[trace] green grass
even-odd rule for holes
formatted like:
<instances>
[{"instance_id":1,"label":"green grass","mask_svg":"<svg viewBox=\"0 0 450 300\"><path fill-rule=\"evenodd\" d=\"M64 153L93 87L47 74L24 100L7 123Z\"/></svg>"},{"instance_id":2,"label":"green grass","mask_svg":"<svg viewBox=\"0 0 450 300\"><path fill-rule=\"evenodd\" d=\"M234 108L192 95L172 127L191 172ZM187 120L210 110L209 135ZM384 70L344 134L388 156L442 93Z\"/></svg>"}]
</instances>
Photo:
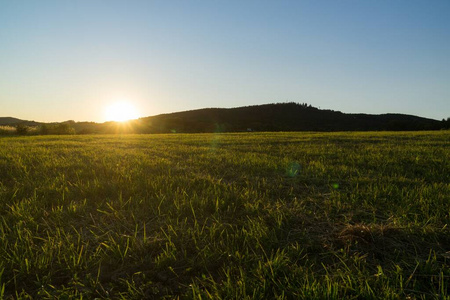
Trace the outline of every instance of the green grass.
<instances>
[{"instance_id":1,"label":"green grass","mask_svg":"<svg viewBox=\"0 0 450 300\"><path fill-rule=\"evenodd\" d=\"M114 298L118 299L167 298L220 299L362 299L450 299L450 228L450 135L448 131L411 133L279 133L64 136L0 137L0 298Z\"/></svg>"}]
</instances>

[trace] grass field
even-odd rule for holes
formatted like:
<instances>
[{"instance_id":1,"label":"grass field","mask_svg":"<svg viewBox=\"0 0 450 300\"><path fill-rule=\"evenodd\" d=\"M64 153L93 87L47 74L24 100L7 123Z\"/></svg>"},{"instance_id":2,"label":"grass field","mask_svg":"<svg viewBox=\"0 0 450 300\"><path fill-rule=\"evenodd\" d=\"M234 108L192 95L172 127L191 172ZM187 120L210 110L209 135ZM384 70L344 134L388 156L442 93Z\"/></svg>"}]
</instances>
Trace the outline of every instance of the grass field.
<instances>
[{"instance_id":1,"label":"grass field","mask_svg":"<svg viewBox=\"0 0 450 300\"><path fill-rule=\"evenodd\" d=\"M450 299L450 153L450 132L403 133L268 133L70 136L0 137L0 298L112 298L135 299L150 298L241 299L332 299L336 298L355 299Z\"/></svg>"}]
</instances>

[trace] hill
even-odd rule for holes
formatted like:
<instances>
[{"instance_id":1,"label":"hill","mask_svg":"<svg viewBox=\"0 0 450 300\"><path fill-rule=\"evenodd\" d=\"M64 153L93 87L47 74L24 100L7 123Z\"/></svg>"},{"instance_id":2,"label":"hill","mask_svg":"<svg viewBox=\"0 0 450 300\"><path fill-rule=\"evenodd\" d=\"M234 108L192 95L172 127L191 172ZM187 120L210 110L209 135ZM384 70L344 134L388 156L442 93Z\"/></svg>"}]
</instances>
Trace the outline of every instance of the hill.
<instances>
[{"instance_id":1,"label":"hill","mask_svg":"<svg viewBox=\"0 0 450 300\"><path fill-rule=\"evenodd\" d=\"M444 126L441 121L403 114L384 114L380 115L360 114L348 114L337 111L319 109L306 104L288 103L279 103L226 109L222 108L210 108L188 111L159 115L151 117L142 118L134 122L137 127L150 132L209 132L264 131L368 131L391 130L431 130L440 129Z\"/></svg>"},{"instance_id":2,"label":"hill","mask_svg":"<svg viewBox=\"0 0 450 300\"><path fill-rule=\"evenodd\" d=\"M24 120L12 117L0 117L0 125L9 125L13 126L14 125L23 124L29 126L36 126L40 124L40 123L33 121Z\"/></svg>"},{"instance_id":3,"label":"hill","mask_svg":"<svg viewBox=\"0 0 450 300\"><path fill-rule=\"evenodd\" d=\"M269 131L320 131L324 132L339 131L402 131L437 130L450 127L449 121L440 121L416 116L401 114L383 114L379 115L363 114L349 114L338 111L320 109L307 104L289 103L279 103L233 108L209 108L164 114L142 118L125 123L109 122L101 123L68 121L60 123L40 123L32 121L27 121L9 117L0 118L0 125L15 126L19 124L30 126L40 126L43 134L78 133L82 134L95 133L168 133L172 132L185 133L218 132Z\"/></svg>"}]
</instances>

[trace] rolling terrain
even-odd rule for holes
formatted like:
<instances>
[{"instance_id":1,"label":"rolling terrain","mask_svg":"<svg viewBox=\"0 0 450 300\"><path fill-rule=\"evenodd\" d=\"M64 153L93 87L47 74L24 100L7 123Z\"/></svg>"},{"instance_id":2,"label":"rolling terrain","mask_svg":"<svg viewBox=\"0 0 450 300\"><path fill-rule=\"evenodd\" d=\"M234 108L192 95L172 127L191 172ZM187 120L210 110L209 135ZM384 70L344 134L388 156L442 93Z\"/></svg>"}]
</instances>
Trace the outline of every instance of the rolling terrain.
<instances>
[{"instance_id":1,"label":"rolling terrain","mask_svg":"<svg viewBox=\"0 0 450 300\"><path fill-rule=\"evenodd\" d=\"M227 109L221 108L211 108L159 115L157 116L138 119L142 126L146 125L155 132L167 132L171 131L182 132L235 132L251 130L256 131L368 131L391 130L424 130L441 129L442 125L440 121L414 116L402 114L384 114L380 115L360 114L347 114L337 111L319 109L305 104L289 103L280 103Z\"/></svg>"},{"instance_id":2,"label":"rolling terrain","mask_svg":"<svg viewBox=\"0 0 450 300\"><path fill-rule=\"evenodd\" d=\"M441 121L403 114L384 114L380 115L360 114L348 114L337 111L319 109L305 104L289 103L280 103L224 109L226 108L209 108L165 114L132 120L123 125L116 122L107 122L103 123L67 121L59 124L53 123L39 123L32 121L27 121L11 118L0 118L0 125L14 125L43 126L49 128L58 126L71 127L75 133L175 133L230 132L258 131L262 132L293 131L319 131L323 132L342 131L402 131L435 130L450 128L449 119ZM66 132L67 130L54 129L52 133ZM46 130L47 135L53 130Z\"/></svg>"}]
</instances>

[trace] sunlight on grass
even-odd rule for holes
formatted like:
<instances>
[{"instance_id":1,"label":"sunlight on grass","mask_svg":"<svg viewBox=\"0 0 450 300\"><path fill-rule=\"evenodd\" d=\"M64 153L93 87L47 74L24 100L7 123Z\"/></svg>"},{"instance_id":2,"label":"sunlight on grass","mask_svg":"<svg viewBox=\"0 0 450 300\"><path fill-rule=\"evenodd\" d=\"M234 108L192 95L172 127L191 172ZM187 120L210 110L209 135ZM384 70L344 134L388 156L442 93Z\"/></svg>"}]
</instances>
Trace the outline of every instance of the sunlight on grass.
<instances>
[{"instance_id":1,"label":"sunlight on grass","mask_svg":"<svg viewBox=\"0 0 450 300\"><path fill-rule=\"evenodd\" d=\"M0 299L39 299L160 299L449 299L450 272L449 266L450 233L449 136L447 132L353 133L287 133L112 135L9 137L0 139Z\"/></svg>"}]
</instances>

